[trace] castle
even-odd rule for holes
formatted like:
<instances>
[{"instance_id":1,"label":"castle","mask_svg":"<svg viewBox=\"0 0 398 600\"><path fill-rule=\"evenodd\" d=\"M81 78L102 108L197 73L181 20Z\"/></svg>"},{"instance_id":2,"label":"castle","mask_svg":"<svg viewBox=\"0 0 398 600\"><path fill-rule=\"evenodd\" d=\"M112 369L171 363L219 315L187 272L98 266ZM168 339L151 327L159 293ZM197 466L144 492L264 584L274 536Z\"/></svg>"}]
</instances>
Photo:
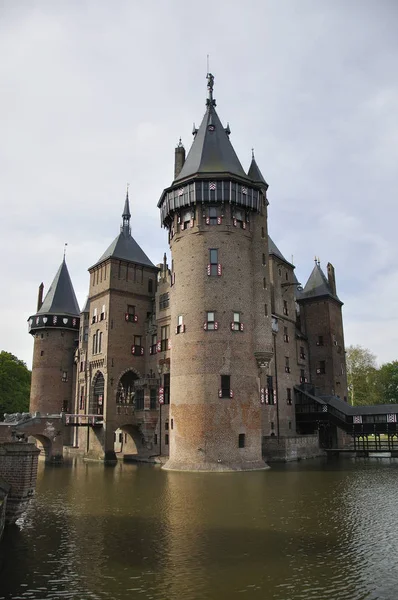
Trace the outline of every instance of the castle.
<instances>
[{"instance_id":1,"label":"castle","mask_svg":"<svg viewBox=\"0 0 398 600\"><path fill-rule=\"evenodd\" d=\"M315 451L316 435L295 425L295 395L300 386L309 382L322 394L347 398L347 387L341 302L337 295L333 265L328 264L326 277L317 260L303 290L295 276L294 267L283 255L267 233L268 186L253 156L246 174L231 144L229 126L224 128L218 116L213 91L214 77L208 74L206 111L187 156L181 142L175 150L174 182L164 190L158 203L162 226L167 229L172 261L154 265L131 235L129 198L126 194L120 233L90 270L88 301L80 312L64 259L43 301L43 284L40 284L37 311L28 321L34 341L30 411L46 415L64 413L72 435L63 442L84 456L105 459L133 455L144 458L164 457L166 469L219 471L264 469L277 444L295 448L295 456Z\"/></svg>"}]
</instances>

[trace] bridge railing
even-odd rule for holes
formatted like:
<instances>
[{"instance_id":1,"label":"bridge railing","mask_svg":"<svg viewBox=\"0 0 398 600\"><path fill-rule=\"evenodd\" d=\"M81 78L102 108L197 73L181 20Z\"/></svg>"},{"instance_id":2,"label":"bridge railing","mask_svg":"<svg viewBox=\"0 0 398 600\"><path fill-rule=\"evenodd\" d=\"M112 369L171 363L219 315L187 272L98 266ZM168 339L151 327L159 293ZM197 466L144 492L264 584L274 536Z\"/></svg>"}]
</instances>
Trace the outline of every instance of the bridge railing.
<instances>
[{"instance_id":1,"label":"bridge railing","mask_svg":"<svg viewBox=\"0 0 398 600\"><path fill-rule=\"evenodd\" d=\"M63 415L64 421L66 426L102 426L104 418L103 415L85 414L69 414L67 413Z\"/></svg>"}]
</instances>

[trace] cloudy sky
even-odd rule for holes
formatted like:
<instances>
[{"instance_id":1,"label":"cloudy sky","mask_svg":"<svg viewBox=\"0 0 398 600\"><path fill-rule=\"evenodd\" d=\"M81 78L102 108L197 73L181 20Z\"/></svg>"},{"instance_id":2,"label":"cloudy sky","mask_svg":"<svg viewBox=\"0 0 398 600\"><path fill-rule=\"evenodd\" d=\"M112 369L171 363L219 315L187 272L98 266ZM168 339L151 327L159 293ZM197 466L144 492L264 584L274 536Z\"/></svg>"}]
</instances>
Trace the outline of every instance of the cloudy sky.
<instances>
[{"instance_id":1,"label":"cloudy sky","mask_svg":"<svg viewBox=\"0 0 398 600\"><path fill-rule=\"evenodd\" d=\"M198 126L205 111L206 83L206 55L210 53L210 70L214 73L217 108L221 121L231 123L231 140L245 169L249 166L252 146L261 169L269 185L269 232L289 261L293 257L299 281L306 283L316 254L325 270L328 260L335 265L339 295L344 302L346 344L360 344L374 351L380 363L398 359L398 265L397 261L398 117L398 2L394 0L145 0L0 0L0 193L1 307L0 348L14 353L30 365L33 343L27 331L27 318L35 311L38 285L43 280L47 289L62 259L64 242L68 243L67 262L80 305L84 303L88 288L88 267L96 261L119 231L126 184L130 183L133 235L154 263L160 262L167 243L156 205L162 191L173 179L174 148L180 136L188 150L194 120Z\"/></svg>"}]
</instances>

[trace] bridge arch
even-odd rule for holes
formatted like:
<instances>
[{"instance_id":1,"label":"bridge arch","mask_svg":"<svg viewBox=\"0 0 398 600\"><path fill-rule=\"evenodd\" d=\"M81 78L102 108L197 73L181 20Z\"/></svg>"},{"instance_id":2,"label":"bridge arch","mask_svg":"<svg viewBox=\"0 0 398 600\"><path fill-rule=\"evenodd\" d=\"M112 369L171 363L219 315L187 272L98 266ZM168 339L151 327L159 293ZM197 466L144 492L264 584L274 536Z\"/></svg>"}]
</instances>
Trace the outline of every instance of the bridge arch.
<instances>
[{"instance_id":1,"label":"bridge arch","mask_svg":"<svg viewBox=\"0 0 398 600\"><path fill-rule=\"evenodd\" d=\"M29 437L33 438L35 442L37 447L40 451L40 456L44 456L45 462L51 462L53 455L53 442L50 438L45 435L36 433L29 433Z\"/></svg>"},{"instance_id":2,"label":"bridge arch","mask_svg":"<svg viewBox=\"0 0 398 600\"><path fill-rule=\"evenodd\" d=\"M117 428L114 433L114 450L116 455L125 457L127 456L140 455L145 454L147 450L144 437L141 432L139 426L126 423Z\"/></svg>"}]
</instances>

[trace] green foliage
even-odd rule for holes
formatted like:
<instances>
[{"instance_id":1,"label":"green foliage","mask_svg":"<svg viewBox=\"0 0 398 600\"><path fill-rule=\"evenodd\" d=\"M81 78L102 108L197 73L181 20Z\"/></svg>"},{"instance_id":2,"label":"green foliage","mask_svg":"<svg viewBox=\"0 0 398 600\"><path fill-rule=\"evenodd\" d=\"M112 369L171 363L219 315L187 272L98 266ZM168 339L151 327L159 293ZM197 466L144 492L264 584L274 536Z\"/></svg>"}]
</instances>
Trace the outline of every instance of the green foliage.
<instances>
[{"instance_id":1,"label":"green foliage","mask_svg":"<svg viewBox=\"0 0 398 600\"><path fill-rule=\"evenodd\" d=\"M383 365L378 369L376 363L376 357L367 349L360 346L349 346L346 351L347 373L349 400L352 405L368 405L379 404L398 403L398 361L394 361Z\"/></svg>"},{"instance_id":2,"label":"green foliage","mask_svg":"<svg viewBox=\"0 0 398 600\"><path fill-rule=\"evenodd\" d=\"M28 411L29 404L31 373L28 369L25 363L10 353L2 350L0 353L0 420L3 420L4 413L24 412Z\"/></svg>"},{"instance_id":3,"label":"green foliage","mask_svg":"<svg viewBox=\"0 0 398 600\"><path fill-rule=\"evenodd\" d=\"M377 373L378 383L383 403L398 403L398 361L392 361L394 362L387 363L381 366Z\"/></svg>"}]
</instances>

